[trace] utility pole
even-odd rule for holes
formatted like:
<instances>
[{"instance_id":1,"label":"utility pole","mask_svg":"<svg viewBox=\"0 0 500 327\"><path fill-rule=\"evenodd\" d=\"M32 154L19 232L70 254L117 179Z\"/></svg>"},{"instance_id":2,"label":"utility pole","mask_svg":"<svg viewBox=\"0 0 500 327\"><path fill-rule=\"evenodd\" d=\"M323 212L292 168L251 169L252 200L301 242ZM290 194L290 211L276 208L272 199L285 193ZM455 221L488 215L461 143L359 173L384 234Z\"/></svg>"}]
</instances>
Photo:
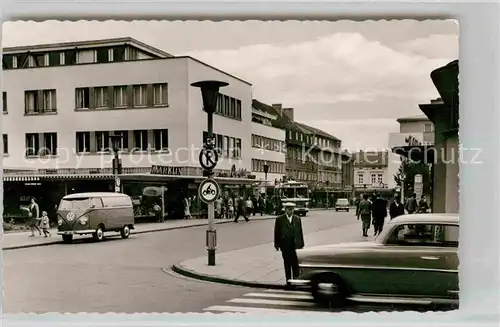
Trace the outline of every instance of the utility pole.
<instances>
[{"instance_id":1,"label":"utility pole","mask_svg":"<svg viewBox=\"0 0 500 327\"><path fill-rule=\"evenodd\" d=\"M216 109L218 98L220 88L229 85L228 83L219 81L202 81L191 84L191 86L200 88L202 93L203 109L207 114L207 140L204 141L203 148L200 153L199 158L199 162L203 169L203 176L207 177L200 185L198 191L200 199L208 205L208 225L206 233L206 243L208 255L208 266L215 266L215 256L217 241L215 223L215 211L214 202L219 197L220 189L213 177L213 170L216 166L218 161L218 152L214 149L213 126L213 114Z\"/></svg>"}]
</instances>

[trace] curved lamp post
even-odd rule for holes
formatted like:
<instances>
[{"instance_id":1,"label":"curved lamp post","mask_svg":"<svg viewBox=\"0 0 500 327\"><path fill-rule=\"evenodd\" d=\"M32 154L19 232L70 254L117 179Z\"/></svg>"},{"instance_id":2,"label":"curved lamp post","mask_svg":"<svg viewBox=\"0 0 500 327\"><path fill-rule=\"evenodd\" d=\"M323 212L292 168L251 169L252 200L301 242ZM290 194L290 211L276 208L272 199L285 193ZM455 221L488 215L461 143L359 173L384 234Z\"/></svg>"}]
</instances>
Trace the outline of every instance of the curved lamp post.
<instances>
[{"instance_id":1,"label":"curved lamp post","mask_svg":"<svg viewBox=\"0 0 500 327\"><path fill-rule=\"evenodd\" d=\"M119 150L121 149L121 145L123 137L121 134L115 134L108 136L111 141L112 149L114 154L114 158L112 163L114 179L115 179L115 191L116 193L120 193L122 188L119 179L119 174L121 174L122 167L121 164L119 157Z\"/></svg>"},{"instance_id":2,"label":"curved lamp post","mask_svg":"<svg viewBox=\"0 0 500 327\"><path fill-rule=\"evenodd\" d=\"M204 146L205 149L209 148L213 148L214 143L213 138L213 113L215 112L218 100L219 90L222 87L228 86L229 84L225 82L212 80L206 80L192 83L191 86L200 88L203 102L203 109L207 114L207 140ZM212 202L207 204L208 208L208 226L206 234L206 243L208 254L208 266L215 266L215 253L217 242L216 243L215 214L214 202ZM213 174L213 169L205 171L203 175L212 178Z\"/></svg>"}]
</instances>

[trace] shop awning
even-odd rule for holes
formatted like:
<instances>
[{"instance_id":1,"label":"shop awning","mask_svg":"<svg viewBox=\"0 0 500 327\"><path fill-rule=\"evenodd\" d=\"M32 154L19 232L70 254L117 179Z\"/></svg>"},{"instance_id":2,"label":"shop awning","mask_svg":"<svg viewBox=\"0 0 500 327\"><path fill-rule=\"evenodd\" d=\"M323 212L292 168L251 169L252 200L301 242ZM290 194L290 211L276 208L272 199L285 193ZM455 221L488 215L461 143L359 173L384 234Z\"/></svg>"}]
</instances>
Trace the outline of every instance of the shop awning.
<instances>
[{"instance_id":1,"label":"shop awning","mask_svg":"<svg viewBox=\"0 0 500 327\"><path fill-rule=\"evenodd\" d=\"M14 174L10 175L3 175L3 182L34 182L52 180L112 180L114 175L110 174L53 174L55 175L47 174L35 174L17 175Z\"/></svg>"},{"instance_id":2,"label":"shop awning","mask_svg":"<svg viewBox=\"0 0 500 327\"><path fill-rule=\"evenodd\" d=\"M427 163L435 163L435 157L436 151L434 145L416 145L414 146L403 146L392 148L392 152L399 155L403 156L413 161L417 161Z\"/></svg>"},{"instance_id":3,"label":"shop awning","mask_svg":"<svg viewBox=\"0 0 500 327\"><path fill-rule=\"evenodd\" d=\"M193 180L196 182L200 182L207 178L202 176L176 175L145 174L131 174L129 175L120 175L120 179L123 181L139 181L158 182L158 183L175 180L185 179L189 180ZM247 185L257 183L259 182L255 179L241 178L217 177L213 178L220 183L227 184L241 185L243 184Z\"/></svg>"},{"instance_id":4,"label":"shop awning","mask_svg":"<svg viewBox=\"0 0 500 327\"><path fill-rule=\"evenodd\" d=\"M3 181L6 182L39 182L40 180L41 179L37 176L25 175L3 175Z\"/></svg>"}]
</instances>

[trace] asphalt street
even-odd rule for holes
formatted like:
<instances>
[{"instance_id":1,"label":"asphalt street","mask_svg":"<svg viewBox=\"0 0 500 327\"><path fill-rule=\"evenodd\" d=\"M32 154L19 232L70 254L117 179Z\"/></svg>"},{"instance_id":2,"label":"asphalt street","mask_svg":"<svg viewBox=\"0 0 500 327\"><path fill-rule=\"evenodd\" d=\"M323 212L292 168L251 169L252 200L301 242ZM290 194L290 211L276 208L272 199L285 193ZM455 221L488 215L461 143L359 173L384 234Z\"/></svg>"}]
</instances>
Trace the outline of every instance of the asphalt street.
<instances>
[{"instance_id":1,"label":"asphalt street","mask_svg":"<svg viewBox=\"0 0 500 327\"><path fill-rule=\"evenodd\" d=\"M4 295L3 312L8 313L33 312L37 313L56 312L136 313L141 312L205 312L207 308L223 304L231 299L240 298L248 293L263 291L191 280L168 273L161 270L184 260L206 255L205 242L205 227L193 227L191 228L136 235L132 235L129 239L111 238L101 243L80 242L6 251L3 252L4 280ZM225 252L271 242L273 235L274 220L262 220L218 225L218 252ZM311 233L351 223L356 219L353 213L338 213L331 211L316 211L303 218L304 233Z\"/></svg>"}]
</instances>

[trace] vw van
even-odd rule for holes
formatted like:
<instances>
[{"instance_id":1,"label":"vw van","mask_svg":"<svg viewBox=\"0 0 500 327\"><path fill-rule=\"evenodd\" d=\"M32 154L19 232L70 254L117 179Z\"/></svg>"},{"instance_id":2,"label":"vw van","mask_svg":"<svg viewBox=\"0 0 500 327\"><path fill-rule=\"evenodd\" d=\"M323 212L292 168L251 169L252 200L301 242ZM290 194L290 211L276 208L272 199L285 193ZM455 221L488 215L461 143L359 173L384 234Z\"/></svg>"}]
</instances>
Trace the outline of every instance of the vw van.
<instances>
[{"instance_id":1,"label":"vw van","mask_svg":"<svg viewBox=\"0 0 500 327\"><path fill-rule=\"evenodd\" d=\"M97 241L103 241L105 232L120 232L122 238L128 238L130 234L131 229L134 229L134 216L132 200L128 195L120 193L102 192L91 192L89 193L79 193L68 195L62 198L58 207L57 218L58 216L58 230L57 234L62 236L64 243L71 243L74 235L91 235Z\"/></svg>"}]
</instances>

